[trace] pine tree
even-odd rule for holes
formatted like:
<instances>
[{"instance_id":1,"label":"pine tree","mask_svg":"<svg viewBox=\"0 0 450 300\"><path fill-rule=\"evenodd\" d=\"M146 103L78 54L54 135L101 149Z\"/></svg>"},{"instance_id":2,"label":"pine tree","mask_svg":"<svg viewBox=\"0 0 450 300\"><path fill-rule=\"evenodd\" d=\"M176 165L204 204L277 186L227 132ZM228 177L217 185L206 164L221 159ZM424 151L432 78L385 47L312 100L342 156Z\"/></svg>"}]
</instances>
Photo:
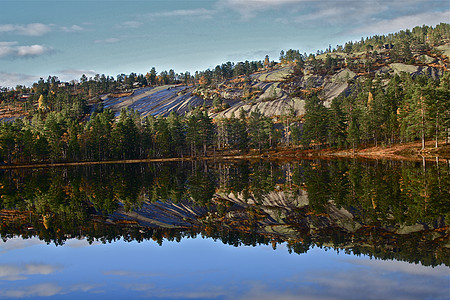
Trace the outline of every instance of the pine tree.
<instances>
[{"instance_id":1,"label":"pine tree","mask_svg":"<svg viewBox=\"0 0 450 300\"><path fill-rule=\"evenodd\" d=\"M318 146L322 144L326 141L328 134L328 109L324 106L322 101L314 94L306 99L305 104L305 113L303 127L303 137L302 141L304 145L308 147L312 141Z\"/></svg>"}]
</instances>

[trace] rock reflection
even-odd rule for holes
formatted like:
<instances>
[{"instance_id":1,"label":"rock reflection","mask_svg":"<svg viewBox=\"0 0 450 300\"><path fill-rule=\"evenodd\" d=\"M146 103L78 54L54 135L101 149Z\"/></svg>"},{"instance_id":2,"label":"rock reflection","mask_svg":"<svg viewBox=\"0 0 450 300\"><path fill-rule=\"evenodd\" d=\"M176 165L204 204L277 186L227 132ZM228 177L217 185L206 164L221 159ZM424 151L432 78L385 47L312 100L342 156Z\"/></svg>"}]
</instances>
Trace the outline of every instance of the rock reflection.
<instances>
[{"instance_id":1,"label":"rock reflection","mask_svg":"<svg viewBox=\"0 0 450 300\"><path fill-rule=\"evenodd\" d=\"M447 164L431 163L424 166L409 162L340 160L336 161L312 160L306 161L277 163L265 161L250 162L246 161L209 163L205 162L103 165L65 168L3 171L0 175L0 199L1 237L6 240L19 235L25 238L36 236L48 243L63 244L69 238L85 238L89 241L109 242L122 238L127 241L153 239L160 245L165 240L180 240L185 237L206 236L234 246L245 245L270 244L275 248L285 242L290 252L303 253L316 246L330 248L355 254L364 254L383 259L395 259L435 266L443 263L448 265L450 252L448 220L450 216L448 201L450 194L449 168Z\"/></svg>"}]
</instances>

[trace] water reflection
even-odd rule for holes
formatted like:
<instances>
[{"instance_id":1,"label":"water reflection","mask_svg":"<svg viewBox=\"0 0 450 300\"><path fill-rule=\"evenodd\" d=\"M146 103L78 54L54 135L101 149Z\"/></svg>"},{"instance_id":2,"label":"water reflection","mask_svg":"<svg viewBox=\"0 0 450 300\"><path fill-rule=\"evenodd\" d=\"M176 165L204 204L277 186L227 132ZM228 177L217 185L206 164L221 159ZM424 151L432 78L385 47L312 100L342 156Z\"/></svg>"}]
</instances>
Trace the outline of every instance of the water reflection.
<instances>
[{"instance_id":1,"label":"water reflection","mask_svg":"<svg viewBox=\"0 0 450 300\"><path fill-rule=\"evenodd\" d=\"M286 245L288 252L305 253L313 247L330 248L357 255L363 254L383 259L394 259L434 266L441 264L449 265L449 218L450 180L448 164L428 163L424 166L411 162L338 160L334 161L312 160L308 161L278 163L263 161L169 163L104 165L63 168L2 171L0 177L1 209L1 237L6 240L19 236L26 238L37 237L45 242L61 245L71 238L86 238L88 242L131 241L153 240L160 245L165 241L179 241L187 237L205 236L233 246L246 245L270 245L274 250L281 244Z\"/></svg>"},{"instance_id":2,"label":"water reflection","mask_svg":"<svg viewBox=\"0 0 450 300\"><path fill-rule=\"evenodd\" d=\"M64 246L48 245L34 237L26 247L3 253L0 267L0 298L36 298L46 296L68 299L93 298L123 299L138 298L191 299L399 299L446 299L448 295L448 267L440 266L434 268L405 262L372 260L364 256L354 257L316 248L310 250L307 255L291 255L284 249L272 250L270 246L244 247L235 247L199 237L184 239L179 243L166 241L162 247L150 240L140 243L119 241L112 243L89 245L86 241L68 240ZM16 238L0 244L0 248L18 239ZM11 261L5 266L4 261Z\"/></svg>"}]
</instances>

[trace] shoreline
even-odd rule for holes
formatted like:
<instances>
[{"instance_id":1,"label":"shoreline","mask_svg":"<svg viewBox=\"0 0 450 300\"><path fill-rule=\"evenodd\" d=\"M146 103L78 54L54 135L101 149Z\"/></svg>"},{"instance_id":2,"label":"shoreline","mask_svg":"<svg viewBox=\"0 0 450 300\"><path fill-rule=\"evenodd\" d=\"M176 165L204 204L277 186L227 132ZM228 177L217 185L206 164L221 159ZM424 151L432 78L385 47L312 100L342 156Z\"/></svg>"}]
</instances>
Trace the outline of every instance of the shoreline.
<instances>
[{"instance_id":1,"label":"shoreline","mask_svg":"<svg viewBox=\"0 0 450 300\"><path fill-rule=\"evenodd\" d=\"M450 160L450 144L441 145L439 148L434 148L434 142L430 141L426 143L427 147L421 152L421 142L415 142L403 144L397 144L390 147L371 147L356 149L355 151L348 149L332 149L328 148L324 149L304 150L300 147L292 148L280 148L260 153L239 154L238 152L234 151L217 152L208 156L190 157L162 158L137 159L123 160L95 161L65 162L48 162L24 164L20 164L0 165L0 170L32 168L46 168L72 166L81 166L105 164L125 164L142 163L165 162L202 161L208 161L212 160L216 161L249 160L274 160L329 159L348 159L348 158L377 160L381 159L403 161L415 161L419 162L443 159Z\"/></svg>"}]
</instances>

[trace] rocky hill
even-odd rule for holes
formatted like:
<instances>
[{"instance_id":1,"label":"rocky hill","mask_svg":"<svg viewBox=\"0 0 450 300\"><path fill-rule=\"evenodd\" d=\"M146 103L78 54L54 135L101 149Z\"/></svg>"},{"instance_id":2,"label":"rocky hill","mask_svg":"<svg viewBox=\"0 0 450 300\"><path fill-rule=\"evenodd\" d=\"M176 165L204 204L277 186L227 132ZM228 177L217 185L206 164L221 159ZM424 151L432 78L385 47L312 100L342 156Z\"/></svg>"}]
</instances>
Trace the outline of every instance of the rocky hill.
<instances>
[{"instance_id":1,"label":"rocky hill","mask_svg":"<svg viewBox=\"0 0 450 300\"><path fill-rule=\"evenodd\" d=\"M183 115L193 107L201 106L205 101L192 93L193 89L192 87L176 85L162 86L138 89L132 92L128 95L118 97L113 94L108 94L101 97L103 107L112 109L119 116L121 109L126 108L138 111L142 116L155 115L167 116L173 111L178 114Z\"/></svg>"},{"instance_id":2,"label":"rocky hill","mask_svg":"<svg viewBox=\"0 0 450 300\"><path fill-rule=\"evenodd\" d=\"M184 114L196 106L205 105L209 108L210 115L216 118L237 116L241 110L248 112L258 110L268 117L274 117L293 113L298 116L305 114L305 96L312 91L317 92L327 108L330 106L331 100L342 94L348 95L354 87L368 79L377 79L386 84L392 76L404 73L414 76L423 75L436 79L443 75L443 72L450 69L450 42L432 49L425 54L413 53L413 59L407 63L403 62L396 62L391 57L392 49L379 49L350 55L343 52L335 52L328 54L323 54L306 60L300 68L293 62L278 63L273 66L263 68L252 74L233 77L216 84L205 84L197 86L177 85L169 85L137 89L129 95L117 97L112 94L102 96L103 107L110 108L118 114L123 107L137 110L142 116L153 115L167 116L172 110L179 114ZM331 60L333 66L329 66Z\"/></svg>"}]
</instances>

